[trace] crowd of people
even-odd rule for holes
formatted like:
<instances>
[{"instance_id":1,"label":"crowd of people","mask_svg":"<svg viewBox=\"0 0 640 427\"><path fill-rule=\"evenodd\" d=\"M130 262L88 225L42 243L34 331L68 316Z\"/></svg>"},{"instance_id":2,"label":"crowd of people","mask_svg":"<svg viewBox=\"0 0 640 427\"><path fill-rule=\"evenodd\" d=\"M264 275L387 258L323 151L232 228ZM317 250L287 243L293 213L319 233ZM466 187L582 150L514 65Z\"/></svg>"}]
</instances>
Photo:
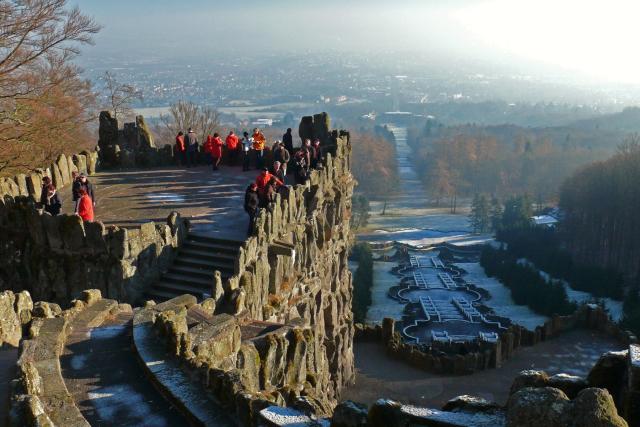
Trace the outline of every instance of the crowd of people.
<instances>
[{"instance_id":1,"label":"crowd of people","mask_svg":"<svg viewBox=\"0 0 640 427\"><path fill-rule=\"evenodd\" d=\"M280 140L275 142L272 149L273 164L271 169L265 166L263 153L256 154L256 167L260 172L255 181L250 184L245 191L244 208L249 217L248 234L252 233L254 221L261 209L267 209L277 196L287 185L287 171L292 169L295 184L305 184L309 177L311 170L321 167L323 162L323 153L318 139L312 141L307 138L298 149L294 149L290 127ZM250 153L244 156L250 158Z\"/></svg>"},{"instance_id":2,"label":"crowd of people","mask_svg":"<svg viewBox=\"0 0 640 427\"><path fill-rule=\"evenodd\" d=\"M83 220L90 222L94 220L94 209L96 202L94 189L86 174L72 171L72 199L74 206L74 214L80 216ZM43 185L41 190L40 203L44 210L54 217L61 213L63 201L50 177L45 176L42 181Z\"/></svg>"},{"instance_id":3,"label":"crowd of people","mask_svg":"<svg viewBox=\"0 0 640 427\"><path fill-rule=\"evenodd\" d=\"M245 131L240 139L233 130L228 133L224 141L218 132L208 135L201 147L193 129L189 128L186 133L179 132L175 139L174 153L178 165L189 168L194 167L203 156L205 161L215 171L219 171L223 158L228 166L237 166L241 163L243 172L254 168L259 171L257 178L245 189L244 208L249 217L248 234L252 232L254 220L261 209L267 209L277 196L289 184L305 184L309 178L311 170L321 167L323 160L323 152L319 140L304 140L300 147L294 148L291 128L287 129L281 140L276 140L272 147L267 147L267 141L260 129L256 128L251 135ZM85 173L74 172L72 174L72 198L75 214L90 222L94 220L94 209L96 202L94 187ZM50 177L44 177L40 201L44 211L54 216L59 215L62 210L63 201Z\"/></svg>"}]
</instances>

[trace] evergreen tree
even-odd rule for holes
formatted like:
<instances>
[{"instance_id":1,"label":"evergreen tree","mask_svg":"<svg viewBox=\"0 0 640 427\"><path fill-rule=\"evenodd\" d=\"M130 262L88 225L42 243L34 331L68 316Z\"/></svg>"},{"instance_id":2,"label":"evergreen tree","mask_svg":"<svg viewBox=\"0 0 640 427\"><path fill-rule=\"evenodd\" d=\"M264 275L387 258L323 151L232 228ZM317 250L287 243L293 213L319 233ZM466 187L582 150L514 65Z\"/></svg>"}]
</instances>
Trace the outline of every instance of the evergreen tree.
<instances>
[{"instance_id":1,"label":"evergreen tree","mask_svg":"<svg viewBox=\"0 0 640 427\"><path fill-rule=\"evenodd\" d=\"M504 229L517 229L528 228L531 224L531 217L533 214L532 203L528 195L526 194L509 198L505 203L504 210L502 217L501 226Z\"/></svg>"},{"instance_id":2,"label":"evergreen tree","mask_svg":"<svg viewBox=\"0 0 640 427\"><path fill-rule=\"evenodd\" d=\"M490 231L491 217L491 207L488 198L483 194L476 194L474 197L471 208L469 219L474 232L484 233Z\"/></svg>"},{"instance_id":3,"label":"evergreen tree","mask_svg":"<svg viewBox=\"0 0 640 427\"><path fill-rule=\"evenodd\" d=\"M499 228L502 218L503 211L502 206L498 198L494 195L491 200L491 211L490 216L491 226L492 230L496 231Z\"/></svg>"}]
</instances>

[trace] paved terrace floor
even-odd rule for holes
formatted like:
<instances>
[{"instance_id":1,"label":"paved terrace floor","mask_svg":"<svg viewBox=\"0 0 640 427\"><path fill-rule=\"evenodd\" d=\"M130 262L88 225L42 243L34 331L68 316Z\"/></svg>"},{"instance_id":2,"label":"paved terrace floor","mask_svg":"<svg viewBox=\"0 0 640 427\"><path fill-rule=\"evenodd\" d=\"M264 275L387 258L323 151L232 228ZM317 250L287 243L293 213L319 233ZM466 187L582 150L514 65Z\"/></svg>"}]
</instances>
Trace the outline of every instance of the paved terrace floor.
<instances>
[{"instance_id":1,"label":"paved terrace floor","mask_svg":"<svg viewBox=\"0 0 640 427\"><path fill-rule=\"evenodd\" d=\"M136 226L150 220L163 223L172 211L177 211L191 220L194 231L234 240L245 240L248 223L248 217L243 209L244 192L248 184L258 176L258 170L243 172L241 167L222 166L218 171L212 172L210 167L201 166L189 169L175 167L152 169L101 172L88 178L95 188L97 203L95 218L105 224L126 227ZM62 190L64 213L73 213L73 207L70 184Z\"/></svg>"}]
</instances>

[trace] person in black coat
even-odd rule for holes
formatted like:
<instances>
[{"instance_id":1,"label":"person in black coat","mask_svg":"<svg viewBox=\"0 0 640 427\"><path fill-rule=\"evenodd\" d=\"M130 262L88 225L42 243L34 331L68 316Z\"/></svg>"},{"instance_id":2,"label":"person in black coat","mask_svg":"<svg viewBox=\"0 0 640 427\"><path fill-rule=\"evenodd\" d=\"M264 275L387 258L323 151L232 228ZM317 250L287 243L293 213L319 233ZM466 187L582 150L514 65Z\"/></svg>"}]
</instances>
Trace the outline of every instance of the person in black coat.
<instances>
[{"instance_id":1,"label":"person in black coat","mask_svg":"<svg viewBox=\"0 0 640 427\"><path fill-rule=\"evenodd\" d=\"M244 209L249 216L249 222L247 234L248 236L252 235L255 218L258 212L260 201L257 189L257 183L251 183L247 188L245 194L244 205Z\"/></svg>"},{"instance_id":2,"label":"person in black coat","mask_svg":"<svg viewBox=\"0 0 640 427\"><path fill-rule=\"evenodd\" d=\"M53 216L59 215L61 211L62 205L62 201L59 195L56 190L56 188L53 184L49 184L47 188L43 192L41 196L41 200L44 206L44 210Z\"/></svg>"},{"instance_id":3,"label":"person in black coat","mask_svg":"<svg viewBox=\"0 0 640 427\"><path fill-rule=\"evenodd\" d=\"M80 190L83 189L85 190L87 194L91 199L94 207L96 206L96 200L93 186L87 178L86 174L82 173L75 179L72 185L72 196L76 206L75 210L77 213L77 206L81 196L80 194Z\"/></svg>"},{"instance_id":4,"label":"person in black coat","mask_svg":"<svg viewBox=\"0 0 640 427\"><path fill-rule=\"evenodd\" d=\"M294 153L292 130L291 128L288 128L285 134L283 135L282 140L283 143L285 148L289 153L290 154Z\"/></svg>"}]
</instances>

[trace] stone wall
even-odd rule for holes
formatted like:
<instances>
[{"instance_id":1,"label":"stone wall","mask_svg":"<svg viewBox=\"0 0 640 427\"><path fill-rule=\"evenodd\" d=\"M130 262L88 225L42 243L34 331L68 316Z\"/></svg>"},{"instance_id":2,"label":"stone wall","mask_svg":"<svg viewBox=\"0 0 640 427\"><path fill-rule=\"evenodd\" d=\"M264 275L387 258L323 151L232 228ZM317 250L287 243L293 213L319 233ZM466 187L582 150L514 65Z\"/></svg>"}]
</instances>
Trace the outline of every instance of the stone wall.
<instances>
[{"instance_id":1,"label":"stone wall","mask_svg":"<svg viewBox=\"0 0 640 427\"><path fill-rule=\"evenodd\" d=\"M198 304L192 295L184 295L160 304L150 304L135 313L134 326L140 328L150 324L158 338L164 341L168 353L179 360L190 378L201 383L214 399L213 404L221 406L225 412L240 421L240 425L256 425L259 411L271 405L285 406L299 409L317 416L326 416L331 414L333 408L324 397L326 390L318 388L318 373L314 371L316 359L324 357L323 349L315 345L315 330L298 319L287 325L251 321L245 317L232 316L228 314L211 315L215 306L210 299ZM139 346L144 345L135 338L140 334L134 334L134 345Z\"/></svg>"},{"instance_id":2,"label":"stone wall","mask_svg":"<svg viewBox=\"0 0 640 427\"><path fill-rule=\"evenodd\" d=\"M350 171L351 150L348 132L328 131L326 114L320 114L311 119L314 125L312 135L321 137L321 144L327 154L323 168L312 172L308 185L290 187L267 210L263 210L256 220L254 234L241 247L235 274L223 286L215 296L219 311L235 314L246 313L252 319L288 324L297 321L314 330L315 359L312 370L317 376L316 388L323 391L326 402L335 402L342 387L354 378L354 365L352 343L353 331L351 274L348 268L348 253L352 237L349 225L352 192L355 183Z\"/></svg>"},{"instance_id":3,"label":"stone wall","mask_svg":"<svg viewBox=\"0 0 640 427\"><path fill-rule=\"evenodd\" d=\"M25 196L32 197L35 201L39 201L42 188L42 181L43 177L47 176L51 178L56 188L60 189L72 182L71 176L72 172L79 172L91 175L96 173L98 158L98 152L82 151L81 153L70 155L61 154L52 164L44 168L39 168L27 173L21 173L12 178L5 177L0 179L0 197L8 196L12 197Z\"/></svg>"},{"instance_id":4,"label":"stone wall","mask_svg":"<svg viewBox=\"0 0 640 427\"><path fill-rule=\"evenodd\" d=\"M504 361L512 357L520 347L531 346L551 338L556 337L567 331L578 328L583 328L600 331L617 339L627 345L639 341L633 333L623 330L609 318L606 312L596 305L587 304L582 306L571 315L554 317L532 331L517 325L510 326L507 331L501 334L498 342L485 342L477 341L466 343L435 343L431 345L417 345L404 342L400 333L395 331L395 320L386 317L381 325L369 325L357 324L355 328L355 340L376 341L384 345L391 356L396 357L424 370L435 373L468 374L481 370L500 367Z\"/></svg>"},{"instance_id":5,"label":"stone wall","mask_svg":"<svg viewBox=\"0 0 640 427\"><path fill-rule=\"evenodd\" d=\"M78 297L83 290L91 288L99 289L105 296L127 302L137 302L148 287L172 261L177 248L186 237L188 224L176 213L172 213L165 224L145 223L138 228L126 229L113 226L106 227L100 222L84 222L77 216L60 215L55 217L37 210L32 199L22 196L14 198L6 196L0 203L0 233L3 237L0 247L0 289L9 289L15 291L28 290L35 299L63 303Z\"/></svg>"},{"instance_id":6,"label":"stone wall","mask_svg":"<svg viewBox=\"0 0 640 427\"><path fill-rule=\"evenodd\" d=\"M113 118L109 111L101 111L99 118L99 154L101 166L108 168L125 168L148 167L168 165L173 163L173 149L170 144L163 147L157 147L143 117L137 116L134 123L125 123L120 130L117 119Z\"/></svg>"}]
</instances>

